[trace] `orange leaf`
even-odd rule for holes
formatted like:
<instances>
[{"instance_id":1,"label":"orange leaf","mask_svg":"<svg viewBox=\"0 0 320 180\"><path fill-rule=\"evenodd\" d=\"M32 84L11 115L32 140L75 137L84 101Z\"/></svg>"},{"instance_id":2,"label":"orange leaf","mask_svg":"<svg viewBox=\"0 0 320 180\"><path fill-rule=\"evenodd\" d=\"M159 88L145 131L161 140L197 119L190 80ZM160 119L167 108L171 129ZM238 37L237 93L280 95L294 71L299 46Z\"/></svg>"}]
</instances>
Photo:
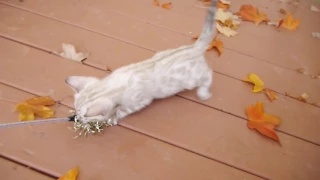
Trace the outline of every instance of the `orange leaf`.
<instances>
[{"instance_id":1,"label":"orange leaf","mask_svg":"<svg viewBox=\"0 0 320 180\"><path fill-rule=\"evenodd\" d=\"M160 4L158 0L154 0L153 3L153 5L158 6L160 6Z\"/></svg>"},{"instance_id":2,"label":"orange leaf","mask_svg":"<svg viewBox=\"0 0 320 180\"><path fill-rule=\"evenodd\" d=\"M172 6L172 3L165 3L164 5L163 3L161 7L165 9L169 9L170 10Z\"/></svg>"},{"instance_id":3,"label":"orange leaf","mask_svg":"<svg viewBox=\"0 0 320 180\"><path fill-rule=\"evenodd\" d=\"M223 42L219 40L214 39L211 43L207 49L207 51L212 50L210 49L216 48L220 56L222 54L223 50ZM197 39L200 37L198 36L194 37L193 38L193 39Z\"/></svg>"},{"instance_id":4,"label":"orange leaf","mask_svg":"<svg viewBox=\"0 0 320 180\"><path fill-rule=\"evenodd\" d=\"M293 16L289 13L287 13L287 15L285 19L284 18L282 25L281 23L281 27L285 28L289 30L296 30L297 28L300 24L300 19L298 19L294 20Z\"/></svg>"},{"instance_id":5,"label":"orange leaf","mask_svg":"<svg viewBox=\"0 0 320 180\"><path fill-rule=\"evenodd\" d=\"M260 133L279 142L281 142L280 141L277 135L274 130L275 126L277 126L281 124L281 120L276 116L267 114L264 113L264 109L263 104L262 102L258 102L253 106L251 106L247 107L247 115L249 120L247 124L248 128L253 129L255 129Z\"/></svg>"},{"instance_id":6,"label":"orange leaf","mask_svg":"<svg viewBox=\"0 0 320 180\"><path fill-rule=\"evenodd\" d=\"M236 13L241 16L242 19L246 21L251 21L258 25L262 22L264 21L268 22L270 21L265 13L261 13L257 8L251 5L241 5L240 12Z\"/></svg>"},{"instance_id":7,"label":"orange leaf","mask_svg":"<svg viewBox=\"0 0 320 180\"><path fill-rule=\"evenodd\" d=\"M76 180L77 177L79 173L79 167L76 167L70 170L65 174L58 179L59 180Z\"/></svg>"},{"instance_id":8,"label":"orange leaf","mask_svg":"<svg viewBox=\"0 0 320 180\"><path fill-rule=\"evenodd\" d=\"M218 8L224 9L225 10L229 8L231 6L228 4L223 4L222 2L218 2L217 7Z\"/></svg>"},{"instance_id":9,"label":"orange leaf","mask_svg":"<svg viewBox=\"0 0 320 180\"><path fill-rule=\"evenodd\" d=\"M276 99L278 99L277 95L274 93L276 92L274 92L269 89L265 89L265 92L271 101L271 102Z\"/></svg>"},{"instance_id":10,"label":"orange leaf","mask_svg":"<svg viewBox=\"0 0 320 180\"><path fill-rule=\"evenodd\" d=\"M37 97L29 99L22 103L19 103L15 108L19 113L19 120L22 121L34 120L35 119L35 115L39 116L43 118L48 118L53 117L54 113L54 111L46 106L53 105L55 104L55 101L49 97Z\"/></svg>"}]
</instances>

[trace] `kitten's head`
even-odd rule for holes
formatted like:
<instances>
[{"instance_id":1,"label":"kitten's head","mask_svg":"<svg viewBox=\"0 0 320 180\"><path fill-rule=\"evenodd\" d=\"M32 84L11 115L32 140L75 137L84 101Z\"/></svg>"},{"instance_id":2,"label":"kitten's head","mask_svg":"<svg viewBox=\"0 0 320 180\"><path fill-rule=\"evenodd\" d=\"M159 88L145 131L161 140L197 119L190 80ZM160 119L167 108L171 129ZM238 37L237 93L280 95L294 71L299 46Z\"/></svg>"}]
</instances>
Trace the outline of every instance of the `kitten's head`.
<instances>
[{"instance_id":1,"label":"kitten's head","mask_svg":"<svg viewBox=\"0 0 320 180\"><path fill-rule=\"evenodd\" d=\"M114 114L114 103L110 99L103 96L103 88L99 86L100 80L94 77L74 76L70 76L65 80L66 84L72 88L75 92L74 97L74 106L78 120L82 122L100 121L104 121L108 120L110 116Z\"/></svg>"}]
</instances>

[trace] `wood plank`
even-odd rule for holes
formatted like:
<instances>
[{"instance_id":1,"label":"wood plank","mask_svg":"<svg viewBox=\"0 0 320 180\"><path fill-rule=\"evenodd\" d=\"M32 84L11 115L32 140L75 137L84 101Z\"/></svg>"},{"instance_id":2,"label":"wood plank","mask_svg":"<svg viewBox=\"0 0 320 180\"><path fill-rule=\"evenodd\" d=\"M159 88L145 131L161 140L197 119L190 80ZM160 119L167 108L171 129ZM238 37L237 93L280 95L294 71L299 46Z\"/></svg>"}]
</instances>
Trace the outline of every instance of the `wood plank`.
<instances>
[{"instance_id":1,"label":"wood plank","mask_svg":"<svg viewBox=\"0 0 320 180\"><path fill-rule=\"evenodd\" d=\"M178 0L174 2L174 8L181 8L178 13L174 11L170 11L153 6L151 2L145 3L139 3L139 1L122 2L97 0L93 1L77 2L75 7L73 2L55 1L51 2L34 1L23 3L1 0L3 1L38 13L92 29L96 31L130 41L134 43L153 50L158 50L177 46L176 42L181 45L190 41L181 41L182 35L176 34L175 39L165 31L158 33L148 24L141 24L141 22L146 22L182 33L189 36L194 36L200 33L203 21L205 10L194 7L196 1L192 0L186 1ZM284 29L279 33L275 28L265 25L256 26L252 23L248 22L243 22L239 29L239 33L236 37L228 38L221 35L221 38L227 48L262 60L288 68L294 71L299 68L304 68L308 74L316 74L320 73L320 62L314 59L320 55L317 49L320 43L317 39L311 36L311 32L319 31L320 21L316 13L312 12L309 8L298 8L293 5L285 5L286 9L290 11L296 17L301 18L302 24L296 32L290 32ZM264 0L256 1L250 0L232 1L231 11L237 12L241 4L252 4L264 10L272 20L281 17L278 11L283 3L276 1L268 1L268 9ZM110 23L115 21L118 22L111 25L120 29L115 32L110 29ZM120 15L124 15L135 18L128 21ZM161 47L158 42L164 43L166 45ZM178 24L177 21L182 28L177 28ZM308 45L301 45L308 41ZM204 13L198 13L201 9ZM116 10L116 14L110 12ZM98 20L103 17L104 21ZM317 3L313 5L320 7ZM144 32L149 29L147 34ZM146 38L141 41L142 37Z\"/></svg>"},{"instance_id":2,"label":"wood plank","mask_svg":"<svg viewBox=\"0 0 320 180\"><path fill-rule=\"evenodd\" d=\"M106 67L113 69L129 63L140 61L139 57L147 57L153 55L151 51L135 48L127 44L122 43L100 35L96 34L39 16L13 8L7 7L7 13L2 14L0 17L6 17L6 27L0 28L0 32L7 34L21 41L41 47L49 51L59 49L59 44L66 41L77 45L79 44L93 52L86 62L102 69ZM265 103L269 112L280 116L285 121L279 129L285 132L320 145L319 132L318 130L320 114L319 109L313 106L279 95L279 99L273 103L270 103L265 94L255 94L251 93L252 86L236 80L219 74L215 74L214 95L208 102L200 102L218 109L222 109L227 112L246 118L244 108L261 100ZM266 87L284 92L290 89L289 93L292 94L292 90L301 94L305 92L311 96L312 102L318 97L320 103L320 95L318 92L320 85L309 79L294 72L266 63L261 66L261 61L235 53L229 50L221 60L211 61L216 56L212 53L208 53L208 57L210 66L220 72L226 73L227 75L241 79L254 69L259 70L259 76L265 80ZM125 50L128 49L131 58L124 58L125 53L120 52L112 47L111 51L105 50L101 47L111 47L114 43L117 48ZM189 93L181 93L182 96L195 100L194 92ZM67 73L59 77L59 81L63 83L66 76L71 74ZM19 88L24 88L26 85L22 81L18 80ZM52 37L53 41L42 41L47 37ZM23 23L16 23L22 16L24 19ZM34 69L35 72L43 73L41 69ZM73 32L72 34L64 34L65 30ZM84 70L82 75L90 75L89 70L87 74ZM102 77L106 73L100 73L98 77ZM15 28L20 30L13 31L9 29ZM249 66L241 66L247 62ZM290 81L293 77L297 82ZM31 26L37 28L23 28ZM63 98L63 96L59 94L59 98ZM234 102L234 98L239 100ZM233 67L242 67L236 69ZM226 92L225 89L231 89ZM34 22L38 22L37 26ZM18 72L19 70L11 70ZM55 28L55 31L50 30ZM47 62L40 62L45 64ZM7 83L12 82L8 80Z\"/></svg>"},{"instance_id":3,"label":"wood plank","mask_svg":"<svg viewBox=\"0 0 320 180\"><path fill-rule=\"evenodd\" d=\"M140 134L119 126L108 128L104 134L85 138L72 139L76 134L66 128L73 125L70 123L54 123L52 124L42 124L30 126L24 126L1 129L0 134L0 141L1 143L0 154L16 160L34 168L39 169L55 176L59 177L70 169L76 166L80 166L80 172L78 180L91 179L164 179L211 179L214 177L221 179L261 179L252 175L181 149L146 136ZM19 102L34 96L19 90L0 84L0 97ZM1 116L0 123L17 121L18 117L17 113L11 113L16 103L0 100L0 106ZM56 117L65 117L69 115L68 108L60 105L55 107ZM17 179L27 179L25 178L14 178ZM4 177L2 172L0 177ZM0 172L4 169L0 168Z\"/></svg>"},{"instance_id":4,"label":"wood plank","mask_svg":"<svg viewBox=\"0 0 320 180\"><path fill-rule=\"evenodd\" d=\"M257 134L246 127L246 121L208 107L203 106L178 97L172 97L155 103L139 113L121 121L121 125L177 145L211 158L270 179L306 179L304 178L312 179L320 175L317 167L319 167L320 147L310 143L303 141L282 133L278 133L282 142L282 148L276 143ZM55 99L59 99L70 94L70 92L64 83L63 79L70 73L76 74L80 73L100 76L101 72L80 64L71 62L22 45L2 39L0 43L2 47L6 47L0 60L1 66L6 68L10 75L1 72L0 76L2 82L9 82L17 87L25 87L32 93L47 92L51 89L55 90L53 96ZM119 128L115 127L107 131L111 134L116 132ZM27 71L32 73L26 79L20 74L26 74ZM17 66L25 61L29 62L22 67ZM5 54L9 54L9 48L11 56L10 62ZM269 166L276 162L278 166ZM58 135L60 140L62 135ZM238 102L235 99L233 103ZM33 79L37 79L36 83Z\"/></svg>"},{"instance_id":5,"label":"wood plank","mask_svg":"<svg viewBox=\"0 0 320 180\"><path fill-rule=\"evenodd\" d=\"M1 178L7 180L15 180L19 179L28 180L54 180L54 178L52 178L43 174L40 173L21 165L8 160L0 157L0 170Z\"/></svg>"},{"instance_id":6,"label":"wood plank","mask_svg":"<svg viewBox=\"0 0 320 180\"><path fill-rule=\"evenodd\" d=\"M115 41L108 38L104 38L105 42L102 41L100 35L93 35L92 40L88 37L92 34L61 23L52 21L47 23L46 18L40 17L30 13L22 12L13 8L2 6L2 17L6 17L4 21L6 22L1 30L4 36L14 37L21 41L36 45L50 51L60 49L61 43L68 41L73 43L82 48L86 47L87 51L91 52L92 56L86 62L97 67L105 69L107 67L112 70L129 63L136 62L151 57L152 51L133 48L132 46L116 43L114 47L110 47ZM226 50L224 54L218 59L216 53L208 52L208 58L212 64L212 68L218 72L239 79L243 79L250 71L259 74L264 80L267 79L266 86L271 89L283 94L287 92L297 97L304 93L310 94L310 103L320 103L320 95L318 92L320 88L320 84L317 79L313 79L309 76L305 76L297 72L262 61L258 59L246 56L232 51ZM140 38L140 40L132 42L135 44L148 43L143 41L150 38ZM44 42L42 38L54 37L54 41ZM189 37L184 37L184 42L188 44L192 42ZM73 32L78 31L79 35L77 33L71 35L67 34L65 29ZM135 37L135 30L128 30L127 34L131 34ZM163 47L167 45L161 41L157 41L156 45L163 44ZM125 57L126 53L133 54L132 58ZM148 47L152 47L156 43L151 42ZM125 53L119 52L119 48L127 52ZM164 34L158 29L158 34ZM121 39L125 37L114 35ZM109 30L102 30L107 34ZM37 24L33 23L38 21L42 23ZM146 54L138 56L134 54ZM89 27L95 28L94 24ZM171 32L172 36L177 33ZM155 29L149 29L151 32ZM312 62L318 62L313 59ZM23 15L23 20L20 19ZM296 80L293 83L292 79ZM96 28L97 32L100 30ZM113 28L117 28L115 25ZM168 48L173 46L168 46Z\"/></svg>"}]
</instances>

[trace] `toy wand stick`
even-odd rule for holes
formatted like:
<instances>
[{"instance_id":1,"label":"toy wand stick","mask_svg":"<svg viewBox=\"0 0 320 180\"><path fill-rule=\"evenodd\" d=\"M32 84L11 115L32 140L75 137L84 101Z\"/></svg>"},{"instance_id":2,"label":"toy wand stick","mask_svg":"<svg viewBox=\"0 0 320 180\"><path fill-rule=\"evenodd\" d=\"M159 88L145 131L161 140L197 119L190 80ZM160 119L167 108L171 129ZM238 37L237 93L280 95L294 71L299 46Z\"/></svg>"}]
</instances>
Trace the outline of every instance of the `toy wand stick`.
<instances>
[{"instance_id":1,"label":"toy wand stick","mask_svg":"<svg viewBox=\"0 0 320 180\"><path fill-rule=\"evenodd\" d=\"M18 122L8 123L0 124L0 129L2 128L18 126L23 125L42 124L41 123L59 122L64 121L75 121L75 115L65 118L55 118L42 120L30 121Z\"/></svg>"}]
</instances>

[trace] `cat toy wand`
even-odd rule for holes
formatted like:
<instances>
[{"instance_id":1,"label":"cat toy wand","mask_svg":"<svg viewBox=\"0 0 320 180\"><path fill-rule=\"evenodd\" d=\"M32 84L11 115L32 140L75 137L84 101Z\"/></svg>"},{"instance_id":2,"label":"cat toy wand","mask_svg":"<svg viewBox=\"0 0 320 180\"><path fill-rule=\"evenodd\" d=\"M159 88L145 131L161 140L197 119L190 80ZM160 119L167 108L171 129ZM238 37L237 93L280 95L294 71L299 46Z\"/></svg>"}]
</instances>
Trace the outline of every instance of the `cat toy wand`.
<instances>
[{"instance_id":1,"label":"cat toy wand","mask_svg":"<svg viewBox=\"0 0 320 180\"><path fill-rule=\"evenodd\" d=\"M65 118L55 118L42 120L32 121L18 122L8 123L0 124L0 129L3 128L19 126L23 125L27 125L38 124L54 122L71 121L76 121L76 116L75 115Z\"/></svg>"}]
</instances>

